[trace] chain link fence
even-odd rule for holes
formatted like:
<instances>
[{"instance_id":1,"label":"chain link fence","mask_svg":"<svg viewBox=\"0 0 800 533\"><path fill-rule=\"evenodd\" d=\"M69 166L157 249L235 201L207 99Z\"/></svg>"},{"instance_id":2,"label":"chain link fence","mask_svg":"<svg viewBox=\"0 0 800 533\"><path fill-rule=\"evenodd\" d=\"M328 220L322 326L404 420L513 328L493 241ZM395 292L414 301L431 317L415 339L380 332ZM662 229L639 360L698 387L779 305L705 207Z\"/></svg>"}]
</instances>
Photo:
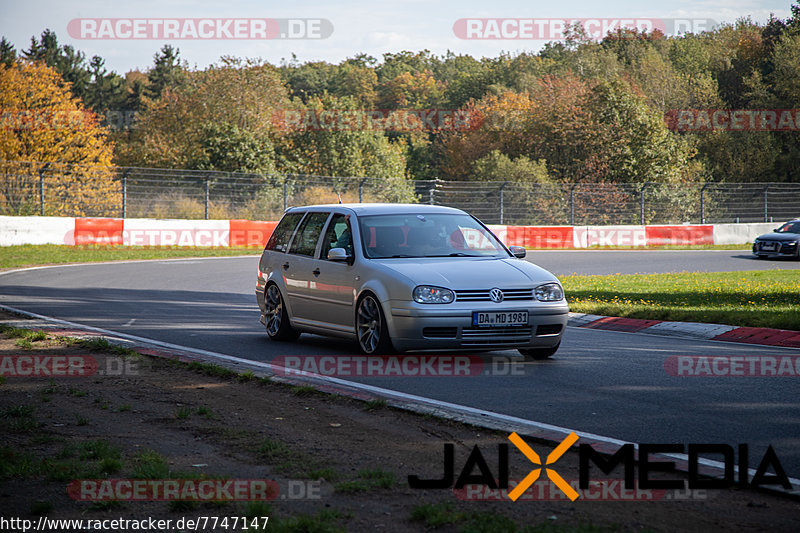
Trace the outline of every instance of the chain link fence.
<instances>
[{"instance_id":1,"label":"chain link fence","mask_svg":"<svg viewBox=\"0 0 800 533\"><path fill-rule=\"evenodd\" d=\"M457 207L469 211L487 223L530 225L673 224L690 223L779 222L800 216L800 184L778 183L600 184L590 183L528 184L500 181L462 181L386 179L279 174L264 175L211 171L14 162L0 162L0 215L101 216L131 218L239 219L277 220L286 207L320 203L353 202L416 202Z\"/></svg>"}]
</instances>

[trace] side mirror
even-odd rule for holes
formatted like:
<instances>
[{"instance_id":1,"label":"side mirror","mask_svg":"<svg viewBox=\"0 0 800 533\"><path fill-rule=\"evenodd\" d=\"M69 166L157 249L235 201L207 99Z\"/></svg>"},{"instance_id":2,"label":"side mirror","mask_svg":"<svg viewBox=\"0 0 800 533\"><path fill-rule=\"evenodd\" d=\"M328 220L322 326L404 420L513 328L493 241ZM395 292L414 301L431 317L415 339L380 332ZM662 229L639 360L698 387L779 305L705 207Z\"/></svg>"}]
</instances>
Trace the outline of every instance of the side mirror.
<instances>
[{"instance_id":1,"label":"side mirror","mask_svg":"<svg viewBox=\"0 0 800 533\"><path fill-rule=\"evenodd\" d=\"M780 232L780 228L775 228L774 230L773 228L773 232Z\"/></svg>"},{"instance_id":2,"label":"side mirror","mask_svg":"<svg viewBox=\"0 0 800 533\"><path fill-rule=\"evenodd\" d=\"M514 257L522 259L526 256L526 250L524 247L520 246L509 246L509 250L510 250Z\"/></svg>"},{"instance_id":3,"label":"side mirror","mask_svg":"<svg viewBox=\"0 0 800 533\"><path fill-rule=\"evenodd\" d=\"M331 261L344 262L348 262L352 260L352 256L348 255L344 248L333 248L328 251L327 259Z\"/></svg>"}]
</instances>

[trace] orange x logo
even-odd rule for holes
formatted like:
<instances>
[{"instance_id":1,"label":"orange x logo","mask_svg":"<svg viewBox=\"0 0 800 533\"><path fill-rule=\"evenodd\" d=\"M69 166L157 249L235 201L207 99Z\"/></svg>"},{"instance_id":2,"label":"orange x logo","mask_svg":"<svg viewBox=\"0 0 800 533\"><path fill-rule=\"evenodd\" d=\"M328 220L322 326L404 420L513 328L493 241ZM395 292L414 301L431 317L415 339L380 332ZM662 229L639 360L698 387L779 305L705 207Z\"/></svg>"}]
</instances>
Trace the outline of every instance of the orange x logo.
<instances>
[{"instance_id":1,"label":"orange x logo","mask_svg":"<svg viewBox=\"0 0 800 533\"><path fill-rule=\"evenodd\" d=\"M550 465L556 462L579 438L573 431L547 456L545 465ZM538 479L542 469L538 468L529 473L509 494L510 500L515 501ZM532 449L527 444L515 431L508 438L531 462L538 465L542 464L538 454ZM549 479L563 492L573 501L577 499L579 495L558 473L551 469L545 468L546 473Z\"/></svg>"}]
</instances>

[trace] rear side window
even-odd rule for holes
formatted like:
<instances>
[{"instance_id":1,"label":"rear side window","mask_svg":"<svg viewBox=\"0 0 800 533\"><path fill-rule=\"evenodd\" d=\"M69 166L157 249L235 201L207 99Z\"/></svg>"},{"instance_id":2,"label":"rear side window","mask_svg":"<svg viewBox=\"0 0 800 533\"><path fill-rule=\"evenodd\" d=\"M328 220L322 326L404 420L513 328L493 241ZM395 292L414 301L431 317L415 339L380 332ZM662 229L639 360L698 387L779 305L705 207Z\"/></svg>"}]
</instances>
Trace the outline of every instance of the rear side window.
<instances>
[{"instance_id":1,"label":"rear side window","mask_svg":"<svg viewBox=\"0 0 800 533\"><path fill-rule=\"evenodd\" d=\"M313 256L323 227L328 218L329 213L311 213L302 221L292 242L289 253L294 254L308 256Z\"/></svg>"},{"instance_id":2,"label":"rear side window","mask_svg":"<svg viewBox=\"0 0 800 533\"><path fill-rule=\"evenodd\" d=\"M287 251L288 245L295 228L302 217L303 213L291 213L284 216L276 227L266 245L264 250L271 250L283 252Z\"/></svg>"}]
</instances>

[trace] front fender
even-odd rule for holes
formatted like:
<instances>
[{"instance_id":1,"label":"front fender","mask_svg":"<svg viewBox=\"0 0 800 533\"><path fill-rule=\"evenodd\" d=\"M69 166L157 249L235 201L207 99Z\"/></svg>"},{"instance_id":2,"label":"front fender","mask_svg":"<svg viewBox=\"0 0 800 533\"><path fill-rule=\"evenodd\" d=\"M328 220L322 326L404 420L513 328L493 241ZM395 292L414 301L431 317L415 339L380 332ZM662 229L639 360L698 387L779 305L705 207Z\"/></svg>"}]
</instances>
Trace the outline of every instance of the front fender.
<instances>
[{"instance_id":1,"label":"front fender","mask_svg":"<svg viewBox=\"0 0 800 533\"><path fill-rule=\"evenodd\" d=\"M369 280L361 286L358 292L356 301L359 301L363 294L368 292L374 294L377 298L380 304L387 323L389 334L392 339L397 338L398 334L395 326L391 312L391 301L390 290L385 283L373 278ZM394 287L392 292L404 291L402 287ZM411 299L411 289L408 289L408 298Z\"/></svg>"}]
</instances>

